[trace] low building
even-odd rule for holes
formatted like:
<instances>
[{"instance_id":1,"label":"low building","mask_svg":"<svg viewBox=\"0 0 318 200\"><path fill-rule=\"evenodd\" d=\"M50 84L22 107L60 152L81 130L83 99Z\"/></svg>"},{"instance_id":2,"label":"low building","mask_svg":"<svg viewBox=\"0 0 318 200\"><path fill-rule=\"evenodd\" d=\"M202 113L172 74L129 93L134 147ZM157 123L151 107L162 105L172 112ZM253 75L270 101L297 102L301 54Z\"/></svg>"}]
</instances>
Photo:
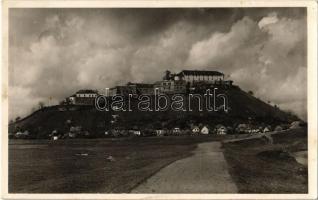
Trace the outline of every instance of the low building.
<instances>
[{"instance_id":1,"label":"low building","mask_svg":"<svg viewBox=\"0 0 318 200\"><path fill-rule=\"evenodd\" d=\"M154 84L154 88L157 89L160 94L182 94L186 93L187 87L187 83L183 80L161 80L163 81L158 81Z\"/></svg>"},{"instance_id":2,"label":"low building","mask_svg":"<svg viewBox=\"0 0 318 200\"><path fill-rule=\"evenodd\" d=\"M76 105L94 105L95 103L95 98L96 98L98 94L97 90L86 89L84 90L80 90L76 92L76 93L69 97L68 98L66 102L69 104Z\"/></svg>"},{"instance_id":3,"label":"low building","mask_svg":"<svg viewBox=\"0 0 318 200\"><path fill-rule=\"evenodd\" d=\"M266 127L263 129L263 133L270 132L270 127Z\"/></svg>"},{"instance_id":4,"label":"low building","mask_svg":"<svg viewBox=\"0 0 318 200\"><path fill-rule=\"evenodd\" d=\"M275 131L282 131L284 129L282 127L278 125L278 126L275 127Z\"/></svg>"},{"instance_id":5,"label":"low building","mask_svg":"<svg viewBox=\"0 0 318 200\"><path fill-rule=\"evenodd\" d=\"M173 129L173 134L176 134L177 135L181 133L181 132L180 128L176 127Z\"/></svg>"},{"instance_id":6,"label":"low building","mask_svg":"<svg viewBox=\"0 0 318 200\"><path fill-rule=\"evenodd\" d=\"M17 138L27 138L29 135L30 134L28 130L23 131L25 132L19 131L15 134L16 139Z\"/></svg>"},{"instance_id":7,"label":"low building","mask_svg":"<svg viewBox=\"0 0 318 200\"><path fill-rule=\"evenodd\" d=\"M56 129L54 130L53 130L49 136L54 140L60 139L58 138L61 137L61 133L60 135L59 133Z\"/></svg>"},{"instance_id":8,"label":"low building","mask_svg":"<svg viewBox=\"0 0 318 200\"><path fill-rule=\"evenodd\" d=\"M218 80L221 84L221 82L224 81L224 74L220 72L216 71L195 70L194 70L184 70L179 73L175 76L178 76L178 79L183 80L190 83L192 85L197 82L216 83L217 83Z\"/></svg>"},{"instance_id":9,"label":"low building","mask_svg":"<svg viewBox=\"0 0 318 200\"><path fill-rule=\"evenodd\" d=\"M154 93L154 84L142 83L128 83L127 86L131 88L132 88L133 91L135 91L135 94L142 95L140 94L147 95L153 95Z\"/></svg>"},{"instance_id":10,"label":"low building","mask_svg":"<svg viewBox=\"0 0 318 200\"><path fill-rule=\"evenodd\" d=\"M84 90L80 90L75 94L76 98L81 98L79 97L84 98L96 98L98 93L97 90L86 89Z\"/></svg>"},{"instance_id":11,"label":"low building","mask_svg":"<svg viewBox=\"0 0 318 200\"><path fill-rule=\"evenodd\" d=\"M209 134L209 128L207 126L203 126L201 129L201 134Z\"/></svg>"},{"instance_id":12,"label":"low building","mask_svg":"<svg viewBox=\"0 0 318 200\"><path fill-rule=\"evenodd\" d=\"M163 129L159 129L155 130L157 136L164 136L165 132Z\"/></svg>"},{"instance_id":13,"label":"low building","mask_svg":"<svg viewBox=\"0 0 318 200\"><path fill-rule=\"evenodd\" d=\"M250 129L248 124L240 124L236 127L235 131L236 129L236 132L241 133L248 133L249 132L249 128Z\"/></svg>"},{"instance_id":14,"label":"low building","mask_svg":"<svg viewBox=\"0 0 318 200\"><path fill-rule=\"evenodd\" d=\"M217 125L215 128L216 134L221 135L226 135L228 130L227 129L226 127L221 124Z\"/></svg>"},{"instance_id":15,"label":"low building","mask_svg":"<svg viewBox=\"0 0 318 200\"><path fill-rule=\"evenodd\" d=\"M68 135L69 138L73 138L77 137L81 134L82 130L82 127L80 126L71 126L69 130Z\"/></svg>"},{"instance_id":16,"label":"low building","mask_svg":"<svg viewBox=\"0 0 318 200\"><path fill-rule=\"evenodd\" d=\"M200 128L198 126L194 126L192 129L192 133L196 134L200 133Z\"/></svg>"},{"instance_id":17,"label":"low building","mask_svg":"<svg viewBox=\"0 0 318 200\"><path fill-rule=\"evenodd\" d=\"M139 136L141 136L141 131L139 130L130 130L128 131L130 135Z\"/></svg>"},{"instance_id":18,"label":"low building","mask_svg":"<svg viewBox=\"0 0 318 200\"><path fill-rule=\"evenodd\" d=\"M120 136L121 132L121 130L116 128L111 130L111 134L113 137L117 137Z\"/></svg>"},{"instance_id":19,"label":"low building","mask_svg":"<svg viewBox=\"0 0 318 200\"><path fill-rule=\"evenodd\" d=\"M71 95L68 99L69 100L65 102L68 102L70 104L76 104L76 95L75 94Z\"/></svg>"},{"instance_id":20,"label":"low building","mask_svg":"<svg viewBox=\"0 0 318 200\"><path fill-rule=\"evenodd\" d=\"M134 95L134 94L141 95L141 94L146 95L150 95L154 94L154 84L140 83L134 83L128 82L126 85L122 86L116 86L112 88L110 88L109 95L112 96L118 95L123 96L128 96L129 94Z\"/></svg>"},{"instance_id":21,"label":"low building","mask_svg":"<svg viewBox=\"0 0 318 200\"><path fill-rule=\"evenodd\" d=\"M250 128L249 133L253 134L260 133L260 130L258 129L251 129Z\"/></svg>"},{"instance_id":22,"label":"low building","mask_svg":"<svg viewBox=\"0 0 318 200\"><path fill-rule=\"evenodd\" d=\"M68 134L69 139L70 138L75 138L77 136L76 133L70 132Z\"/></svg>"},{"instance_id":23,"label":"low building","mask_svg":"<svg viewBox=\"0 0 318 200\"><path fill-rule=\"evenodd\" d=\"M301 126L301 122L299 121L295 121L291 123L289 128L291 129L300 128Z\"/></svg>"},{"instance_id":24,"label":"low building","mask_svg":"<svg viewBox=\"0 0 318 200\"><path fill-rule=\"evenodd\" d=\"M109 93L110 96L120 95L121 96L128 96L130 94L136 94L136 90L134 88L127 86L116 86L112 88L110 88Z\"/></svg>"}]
</instances>

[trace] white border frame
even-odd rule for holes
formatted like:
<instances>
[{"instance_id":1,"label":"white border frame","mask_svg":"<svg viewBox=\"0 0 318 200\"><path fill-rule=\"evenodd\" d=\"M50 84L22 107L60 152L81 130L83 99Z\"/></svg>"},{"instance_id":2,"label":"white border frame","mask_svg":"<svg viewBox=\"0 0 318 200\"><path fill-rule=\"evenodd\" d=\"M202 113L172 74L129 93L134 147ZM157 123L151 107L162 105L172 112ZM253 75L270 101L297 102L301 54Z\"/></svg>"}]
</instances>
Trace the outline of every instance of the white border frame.
<instances>
[{"instance_id":1,"label":"white border frame","mask_svg":"<svg viewBox=\"0 0 318 200\"><path fill-rule=\"evenodd\" d=\"M314 0L310 1L298 0L282 0L278 1L268 0L243 0L214 1L212 0L201 0L200 2L192 0L186 0L182 1L178 0L173 1L163 0L112 0L104 1L98 0L94 1L76 0L44 0L40 1L24 0L4 0L2 11L2 29L3 33L2 38L3 42L2 55L2 83L2 140L2 197L13 199L317 199L317 4ZM308 134L308 174L309 194L8 194L8 120L8 16L9 8L98 8L119 8L132 7L145 8L150 7L154 8L167 7L268 7L307 7L307 21L308 47L307 86Z\"/></svg>"}]
</instances>

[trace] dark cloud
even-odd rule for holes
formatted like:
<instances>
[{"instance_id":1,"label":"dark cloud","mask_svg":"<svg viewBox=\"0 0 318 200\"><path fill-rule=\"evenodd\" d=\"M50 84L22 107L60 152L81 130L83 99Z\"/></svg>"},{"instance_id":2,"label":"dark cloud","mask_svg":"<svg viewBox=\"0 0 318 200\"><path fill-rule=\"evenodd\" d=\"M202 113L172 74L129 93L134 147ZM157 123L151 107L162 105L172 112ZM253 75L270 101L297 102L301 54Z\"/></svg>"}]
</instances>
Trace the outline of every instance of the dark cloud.
<instances>
[{"instance_id":1,"label":"dark cloud","mask_svg":"<svg viewBox=\"0 0 318 200\"><path fill-rule=\"evenodd\" d=\"M306 54L306 8L174 8L146 9L142 8L132 9L99 9L15 9L10 9L9 26L9 54L10 116L25 115L40 101L55 103L81 88L95 88L101 90L106 87L111 87L117 84L123 84L129 81L152 82L161 78L164 70L169 69L176 71L184 69L211 69L223 71L245 90L253 90L255 94L263 99L271 101L285 109L292 110L305 118L306 112Z\"/></svg>"}]
</instances>

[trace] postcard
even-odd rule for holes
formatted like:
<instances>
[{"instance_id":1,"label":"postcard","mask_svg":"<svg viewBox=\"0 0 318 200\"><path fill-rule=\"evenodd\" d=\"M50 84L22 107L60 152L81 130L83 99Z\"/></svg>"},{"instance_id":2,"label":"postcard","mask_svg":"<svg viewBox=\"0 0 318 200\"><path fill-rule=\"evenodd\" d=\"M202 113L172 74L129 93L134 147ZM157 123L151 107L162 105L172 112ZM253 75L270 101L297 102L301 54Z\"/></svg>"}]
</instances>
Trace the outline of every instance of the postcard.
<instances>
[{"instance_id":1,"label":"postcard","mask_svg":"<svg viewBox=\"0 0 318 200\"><path fill-rule=\"evenodd\" d=\"M317 199L317 5L315 1L196 1L70 1L17 1L3 1L2 115L2 198L7 199Z\"/></svg>"}]
</instances>

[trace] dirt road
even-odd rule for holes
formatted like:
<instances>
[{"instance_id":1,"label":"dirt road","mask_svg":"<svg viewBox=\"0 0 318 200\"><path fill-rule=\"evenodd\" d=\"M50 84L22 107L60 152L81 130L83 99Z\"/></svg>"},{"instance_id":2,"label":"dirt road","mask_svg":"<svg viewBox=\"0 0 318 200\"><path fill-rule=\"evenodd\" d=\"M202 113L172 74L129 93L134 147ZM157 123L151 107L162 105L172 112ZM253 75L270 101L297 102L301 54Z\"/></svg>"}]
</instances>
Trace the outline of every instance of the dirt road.
<instances>
[{"instance_id":1,"label":"dirt road","mask_svg":"<svg viewBox=\"0 0 318 200\"><path fill-rule=\"evenodd\" d=\"M184 159L179 160L162 169L154 175L131 191L131 193L237 193L237 188L228 172L227 164L224 158L222 150L220 149L221 143L219 142L210 142L208 143L203 143L199 144L197 149L194 151L194 155Z\"/></svg>"}]
</instances>

